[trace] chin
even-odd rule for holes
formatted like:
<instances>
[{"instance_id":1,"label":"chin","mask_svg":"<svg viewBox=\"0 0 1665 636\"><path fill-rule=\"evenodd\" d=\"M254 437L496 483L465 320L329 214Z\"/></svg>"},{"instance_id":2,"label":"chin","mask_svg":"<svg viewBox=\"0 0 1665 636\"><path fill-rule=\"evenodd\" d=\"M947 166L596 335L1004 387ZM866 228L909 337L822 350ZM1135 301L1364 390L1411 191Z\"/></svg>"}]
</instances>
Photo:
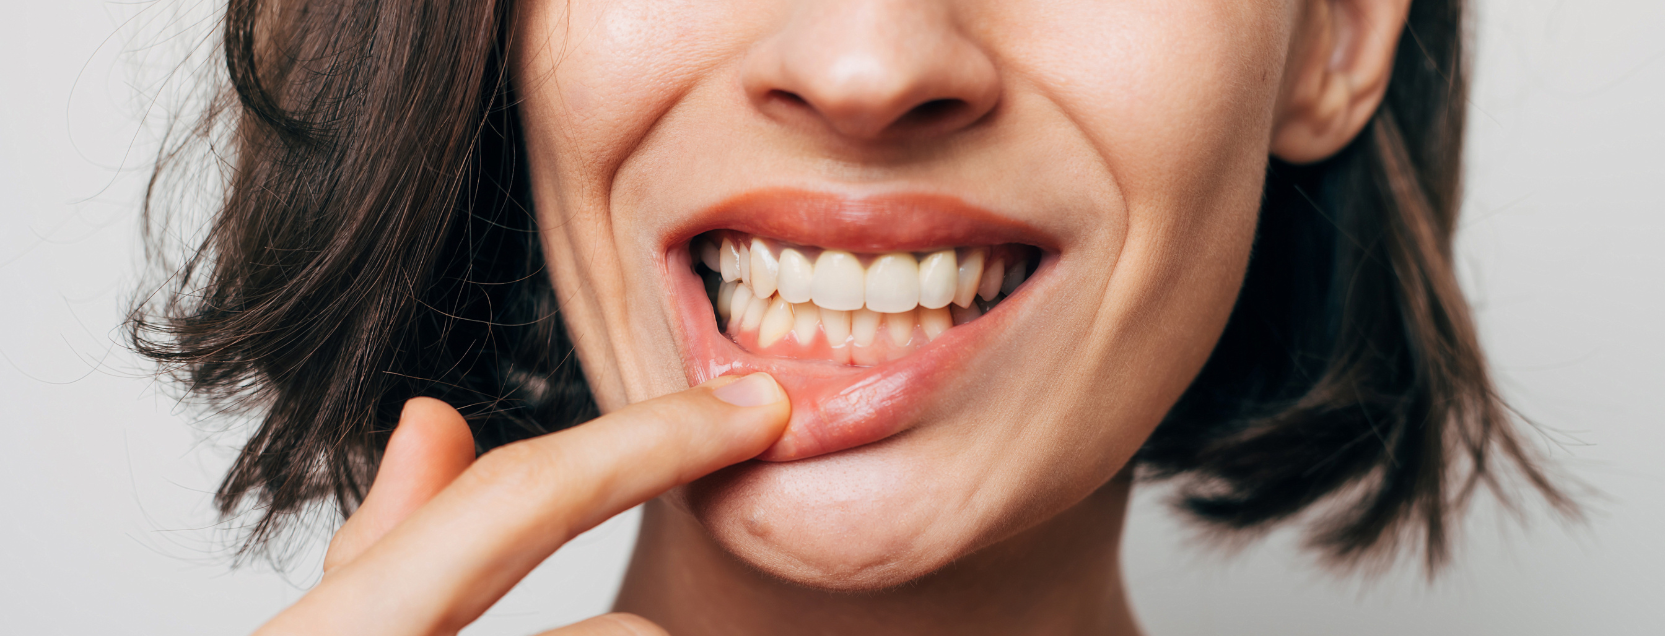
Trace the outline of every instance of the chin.
<instances>
[{"instance_id":1,"label":"chin","mask_svg":"<svg viewBox=\"0 0 1665 636\"><path fill-rule=\"evenodd\" d=\"M770 576L810 588L846 592L869 591L898 586L935 572L976 547L978 538L963 532L965 525L944 522L958 512L944 507L943 494L948 488L922 474L927 466L909 460L906 436L853 449L793 462L747 462L693 483L677 494L678 501L726 552Z\"/></svg>"}]
</instances>

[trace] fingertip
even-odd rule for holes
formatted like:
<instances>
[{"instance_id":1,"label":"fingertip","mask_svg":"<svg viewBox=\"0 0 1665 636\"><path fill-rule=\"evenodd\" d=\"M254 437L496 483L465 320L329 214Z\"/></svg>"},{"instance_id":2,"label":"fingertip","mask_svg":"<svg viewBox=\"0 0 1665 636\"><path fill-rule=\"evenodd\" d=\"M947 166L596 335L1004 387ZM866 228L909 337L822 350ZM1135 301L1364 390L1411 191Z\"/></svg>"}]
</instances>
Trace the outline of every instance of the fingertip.
<instances>
[{"instance_id":1,"label":"fingertip","mask_svg":"<svg viewBox=\"0 0 1665 636\"><path fill-rule=\"evenodd\" d=\"M443 401L429 397L416 397L407 401L384 454L384 467L390 460L396 464L412 459L423 465L458 466L464 468L475 459L475 448L471 430L461 413Z\"/></svg>"},{"instance_id":2,"label":"fingertip","mask_svg":"<svg viewBox=\"0 0 1665 636\"><path fill-rule=\"evenodd\" d=\"M730 459L737 460L757 455L773 444L785 433L792 411L789 395L769 373L756 372L745 376L731 379L719 384L714 382L709 395L722 404L723 428L729 431L726 444L730 444L744 456Z\"/></svg>"},{"instance_id":3,"label":"fingertip","mask_svg":"<svg viewBox=\"0 0 1665 636\"><path fill-rule=\"evenodd\" d=\"M755 372L736 381L715 388L712 392L713 397L731 405L745 408L769 405L787 400L787 395L777 382L767 372Z\"/></svg>"},{"instance_id":4,"label":"fingertip","mask_svg":"<svg viewBox=\"0 0 1665 636\"><path fill-rule=\"evenodd\" d=\"M387 514L396 522L430 499L470 466L476 457L473 437L466 421L458 411L443 401L427 397L418 397L407 401L386 447L365 505L380 514Z\"/></svg>"}]
</instances>

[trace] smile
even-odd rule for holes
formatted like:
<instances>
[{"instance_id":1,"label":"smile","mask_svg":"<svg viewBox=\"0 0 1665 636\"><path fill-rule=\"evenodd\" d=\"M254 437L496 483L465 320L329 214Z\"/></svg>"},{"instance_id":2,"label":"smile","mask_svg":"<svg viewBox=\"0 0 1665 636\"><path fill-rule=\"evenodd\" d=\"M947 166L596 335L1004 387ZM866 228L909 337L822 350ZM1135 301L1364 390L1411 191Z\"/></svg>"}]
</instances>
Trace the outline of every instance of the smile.
<instances>
[{"instance_id":1,"label":"smile","mask_svg":"<svg viewBox=\"0 0 1665 636\"><path fill-rule=\"evenodd\" d=\"M758 458L769 461L797 460L875 442L907 429L962 375L979 367L980 352L1019 317L1033 287L1046 286L1057 257L1054 239L1028 226L943 195L887 195L857 199L782 188L733 198L695 215L666 237L666 269L690 385L723 375L764 371L774 376L791 398L794 411L785 436Z\"/></svg>"},{"instance_id":2,"label":"smile","mask_svg":"<svg viewBox=\"0 0 1665 636\"><path fill-rule=\"evenodd\" d=\"M714 231L697 236L690 248L721 327L730 338L747 351L766 355L868 366L903 357L944 335L951 328L976 320L1016 290L1040 256L1037 250L1019 244L950 248L918 253L863 254L793 244L733 231Z\"/></svg>"}]
</instances>

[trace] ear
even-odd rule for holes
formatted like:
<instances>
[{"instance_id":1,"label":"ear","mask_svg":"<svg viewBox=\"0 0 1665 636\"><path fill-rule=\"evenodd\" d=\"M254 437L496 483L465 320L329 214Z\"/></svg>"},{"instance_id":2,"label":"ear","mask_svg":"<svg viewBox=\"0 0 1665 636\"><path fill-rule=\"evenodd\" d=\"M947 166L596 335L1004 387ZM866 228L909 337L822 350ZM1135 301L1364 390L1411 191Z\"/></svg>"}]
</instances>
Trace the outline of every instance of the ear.
<instances>
[{"instance_id":1,"label":"ear","mask_svg":"<svg viewBox=\"0 0 1665 636\"><path fill-rule=\"evenodd\" d=\"M1407 17L1410 0L1301 0L1305 5L1288 62L1271 141L1271 154L1290 163L1310 163L1324 160L1344 148L1373 116L1384 96L1392 71L1397 43Z\"/></svg>"}]
</instances>

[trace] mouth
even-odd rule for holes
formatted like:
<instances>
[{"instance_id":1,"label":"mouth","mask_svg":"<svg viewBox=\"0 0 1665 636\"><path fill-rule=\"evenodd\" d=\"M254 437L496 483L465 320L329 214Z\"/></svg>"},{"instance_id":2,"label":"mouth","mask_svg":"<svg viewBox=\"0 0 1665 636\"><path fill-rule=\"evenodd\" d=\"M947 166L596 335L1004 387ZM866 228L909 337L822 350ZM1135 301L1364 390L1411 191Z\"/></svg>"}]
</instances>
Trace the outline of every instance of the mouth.
<instances>
[{"instance_id":1,"label":"mouth","mask_svg":"<svg viewBox=\"0 0 1665 636\"><path fill-rule=\"evenodd\" d=\"M889 195L858 199L794 190L771 190L737 197L702 212L669 237L665 263L678 319L685 368L691 385L731 373L770 372L789 394L794 410L785 435L758 459L789 462L879 441L908 429L956 377L975 372L985 345L1019 315L1032 287L1044 282L1057 256L1052 242L1033 228L941 195Z\"/></svg>"}]
</instances>

